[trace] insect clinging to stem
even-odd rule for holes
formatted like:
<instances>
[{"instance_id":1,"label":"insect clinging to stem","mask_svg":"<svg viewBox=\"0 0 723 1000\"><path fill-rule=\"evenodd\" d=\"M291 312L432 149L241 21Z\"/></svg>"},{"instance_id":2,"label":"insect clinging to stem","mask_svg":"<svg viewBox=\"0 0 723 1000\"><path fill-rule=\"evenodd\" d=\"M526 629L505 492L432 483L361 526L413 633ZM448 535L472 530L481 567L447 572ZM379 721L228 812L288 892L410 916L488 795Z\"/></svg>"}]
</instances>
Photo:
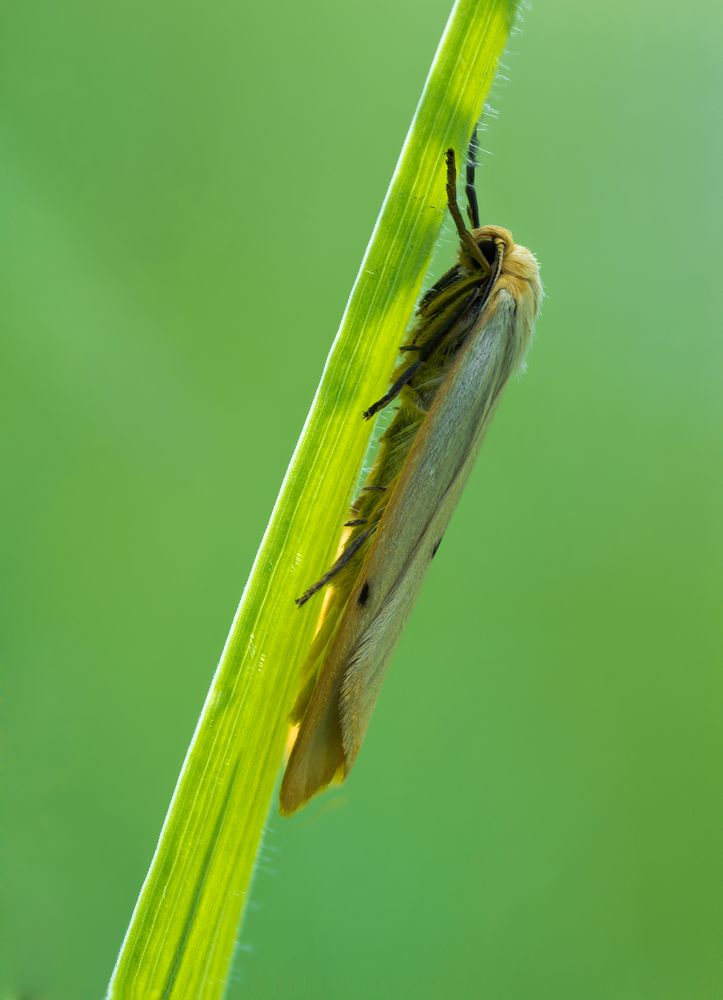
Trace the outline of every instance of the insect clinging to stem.
<instances>
[{"instance_id":1,"label":"insect clinging to stem","mask_svg":"<svg viewBox=\"0 0 723 1000\"><path fill-rule=\"evenodd\" d=\"M459 237L458 262L431 287L419 302L410 341L401 348L403 360L392 374L388 391L363 413L368 420L394 400L399 403L395 416L380 439L375 462L352 506L352 517L345 523L339 556L333 566L296 600L300 607L328 585L321 621L306 663L303 685L291 715L299 730L286 767L280 794L280 812L290 815L317 792L347 776L357 756L394 647L415 600L428 565L436 553L505 384L522 363L541 304L542 290L537 262L530 251L514 242L508 230L495 226L480 226L474 180L476 161L476 132L470 144L466 174L468 229L458 205L455 151L446 151L446 201Z\"/></svg>"}]
</instances>

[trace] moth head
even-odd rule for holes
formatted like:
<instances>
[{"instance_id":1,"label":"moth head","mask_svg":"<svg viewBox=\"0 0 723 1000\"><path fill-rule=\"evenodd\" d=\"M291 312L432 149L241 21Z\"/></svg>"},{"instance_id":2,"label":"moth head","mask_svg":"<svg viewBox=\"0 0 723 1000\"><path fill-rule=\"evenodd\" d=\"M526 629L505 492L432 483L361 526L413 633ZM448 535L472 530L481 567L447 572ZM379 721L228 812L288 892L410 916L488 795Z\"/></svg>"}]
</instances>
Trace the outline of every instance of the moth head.
<instances>
[{"instance_id":1,"label":"moth head","mask_svg":"<svg viewBox=\"0 0 723 1000\"><path fill-rule=\"evenodd\" d=\"M471 234L489 268L490 274L496 272L504 259L505 255L513 249L514 242L509 231L501 227L493 226L485 226L471 230ZM467 246L463 242L460 247L459 259L462 266L471 271L480 270L481 262L475 258Z\"/></svg>"}]
</instances>

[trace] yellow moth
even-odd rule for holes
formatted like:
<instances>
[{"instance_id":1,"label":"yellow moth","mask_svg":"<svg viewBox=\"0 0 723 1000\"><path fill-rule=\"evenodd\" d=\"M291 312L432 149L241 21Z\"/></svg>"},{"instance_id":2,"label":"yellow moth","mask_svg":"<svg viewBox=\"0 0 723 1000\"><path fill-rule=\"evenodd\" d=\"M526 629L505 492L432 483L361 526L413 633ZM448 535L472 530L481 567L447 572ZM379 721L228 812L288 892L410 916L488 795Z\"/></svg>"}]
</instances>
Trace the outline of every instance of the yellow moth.
<instances>
[{"instance_id":1,"label":"yellow moth","mask_svg":"<svg viewBox=\"0 0 723 1000\"><path fill-rule=\"evenodd\" d=\"M460 240L458 262L420 300L410 343L402 348L406 359L392 374L390 390L363 414L367 419L398 398L398 411L381 438L375 462L356 500L342 540L341 554L329 571L296 601L301 606L328 585L322 619L307 662L303 686L291 717L300 726L284 774L280 795L280 812L290 815L318 791L346 777L356 759L392 653L466 481L504 385L523 361L541 303L542 291L536 259L528 249L515 244L508 230L494 226L480 227L474 185L474 136L467 171L468 229L457 206L455 152L447 151L447 200Z\"/></svg>"}]
</instances>

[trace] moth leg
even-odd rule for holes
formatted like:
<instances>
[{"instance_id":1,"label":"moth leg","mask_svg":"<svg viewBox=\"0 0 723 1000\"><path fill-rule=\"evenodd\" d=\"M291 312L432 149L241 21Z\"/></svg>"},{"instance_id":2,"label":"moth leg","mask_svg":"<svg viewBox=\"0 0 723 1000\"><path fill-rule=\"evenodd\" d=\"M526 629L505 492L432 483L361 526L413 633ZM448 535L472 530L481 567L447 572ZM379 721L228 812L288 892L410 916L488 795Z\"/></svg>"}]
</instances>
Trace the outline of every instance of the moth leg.
<instances>
[{"instance_id":1,"label":"moth leg","mask_svg":"<svg viewBox=\"0 0 723 1000\"><path fill-rule=\"evenodd\" d=\"M457 264L448 271L432 286L427 291L422 298L419 304L419 311L423 311L438 295L446 289L459 281L462 275L460 266Z\"/></svg>"},{"instance_id":2,"label":"moth leg","mask_svg":"<svg viewBox=\"0 0 723 1000\"><path fill-rule=\"evenodd\" d=\"M421 357L411 365L410 365L394 383L385 395L370 406L363 414L364 419L368 420L392 401L412 378L422 365L425 359Z\"/></svg>"},{"instance_id":3,"label":"moth leg","mask_svg":"<svg viewBox=\"0 0 723 1000\"><path fill-rule=\"evenodd\" d=\"M465 225L456 197L456 163L454 150L449 148L446 155L447 171L447 179L446 190L449 210L457 229L461 241L474 260L481 268L485 276L490 276L490 266L472 235Z\"/></svg>"},{"instance_id":4,"label":"moth leg","mask_svg":"<svg viewBox=\"0 0 723 1000\"><path fill-rule=\"evenodd\" d=\"M428 359L448 334L457 324L461 318L480 295L480 288L478 285L463 301L459 308L453 311L434 336L421 346L418 359L406 369L396 380L385 395L370 406L363 414L364 418L368 420L392 401L409 382L420 368Z\"/></svg>"},{"instance_id":5,"label":"moth leg","mask_svg":"<svg viewBox=\"0 0 723 1000\"><path fill-rule=\"evenodd\" d=\"M432 321L453 307L476 287L488 280L477 273L468 274L465 276L460 273L456 281L439 290L434 297L420 306L417 311L419 319L412 338L412 344L416 344L424 328L425 324Z\"/></svg>"},{"instance_id":6,"label":"moth leg","mask_svg":"<svg viewBox=\"0 0 723 1000\"><path fill-rule=\"evenodd\" d=\"M465 189L468 203L467 212L471 227L474 229L480 228L480 222L477 195L475 185L475 171L478 164L477 156L478 142L477 125L473 130L468 149L466 172L466 182Z\"/></svg>"},{"instance_id":7,"label":"moth leg","mask_svg":"<svg viewBox=\"0 0 723 1000\"><path fill-rule=\"evenodd\" d=\"M316 593L334 578L360 548L371 533L371 528L358 534L345 548L340 556L328 571L315 583L302 594L296 601L297 606L301 607Z\"/></svg>"}]
</instances>

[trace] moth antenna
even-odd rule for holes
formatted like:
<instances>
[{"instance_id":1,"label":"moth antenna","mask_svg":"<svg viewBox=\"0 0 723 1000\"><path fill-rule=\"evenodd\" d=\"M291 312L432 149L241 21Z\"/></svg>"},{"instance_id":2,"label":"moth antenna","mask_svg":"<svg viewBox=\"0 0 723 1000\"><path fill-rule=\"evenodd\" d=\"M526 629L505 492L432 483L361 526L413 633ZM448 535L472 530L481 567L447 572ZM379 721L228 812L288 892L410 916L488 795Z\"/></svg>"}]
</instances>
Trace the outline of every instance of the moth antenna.
<instances>
[{"instance_id":1,"label":"moth antenna","mask_svg":"<svg viewBox=\"0 0 723 1000\"><path fill-rule=\"evenodd\" d=\"M468 217L472 228L476 229L480 228L480 222L477 195L475 185L475 173L478 162L477 158L478 142L478 136L477 125L473 130L468 149L467 163L466 168L466 184L465 188L468 206Z\"/></svg>"},{"instance_id":2,"label":"moth antenna","mask_svg":"<svg viewBox=\"0 0 723 1000\"><path fill-rule=\"evenodd\" d=\"M490 266L470 232L465 225L457 200L456 191L456 163L454 150L450 148L446 152L447 175L446 191L449 210L455 223L461 242L465 245L471 255L480 266L487 277L490 272Z\"/></svg>"}]
</instances>

